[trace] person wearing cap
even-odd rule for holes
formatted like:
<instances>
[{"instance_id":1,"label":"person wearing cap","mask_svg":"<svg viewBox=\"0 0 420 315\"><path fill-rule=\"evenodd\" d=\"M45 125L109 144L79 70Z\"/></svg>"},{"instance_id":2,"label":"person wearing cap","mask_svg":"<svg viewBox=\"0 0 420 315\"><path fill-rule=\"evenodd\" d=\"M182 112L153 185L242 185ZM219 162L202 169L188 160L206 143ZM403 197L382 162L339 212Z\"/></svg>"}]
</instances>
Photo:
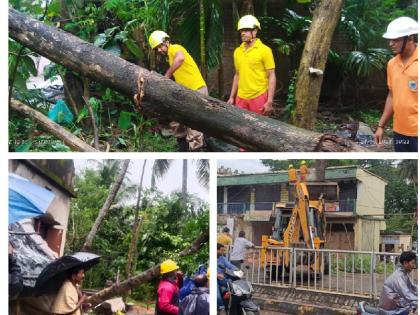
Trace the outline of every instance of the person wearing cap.
<instances>
[{"instance_id":1,"label":"person wearing cap","mask_svg":"<svg viewBox=\"0 0 420 315\"><path fill-rule=\"evenodd\" d=\"M168 259L161 263L160 268L161 279L158 286L157 292L156 315L174 315L178 314L179 310L179 290L182 286L182 274L179 270L178 265L172 260Z\"/></svg>"},{"instance_id":2,"label":"person wearing cap","mask_svg":"<svg viewBox=\"0 0 420 315\"><path fill-rule=\"evenodd\" d=\"M234 50L234 58L235 74L233 80L232 87L229 99L227 103L236 105L238 107L263 115L270 115L273 110L273 101L276 83L275 68L275 64L272 51L269 47L263 44L257 36L258 30L261 29L259 21L252 15L246 15L239 20L237 28L241 36L242 44Z\"/></svg>"},{"instance_id":3,"label":"person wearing cap","mask_svg":"<svg viewBox=\"0 0 420 315\"><path fill-rule=\"evenodd\" d=\"M301 182L305 182L307 180L307 176L309 173L309 169L307 168L306 161L302 160L300 164L300 170L299 168L300 174L300 180Z\"/></svg>"},{"instance_id":4,"label":"person wearing cap","mask_svg":"<svg viewBox=\"0 0 420 315\"><path fill-rule=\"evenodd\" d=\"M167 57L170 66L165 73L165 77L168 78L174 77L175 82L187 88L195 91L205 96L208 96L208 89L197 65L192 57L184 47L178 44L174 44L170 43L170 38L168 34L159 30L155 30L149 37L149 43L152 49L162 55ZM198 150L204 146L204 136L201 132L194 130L176 122L171 122L170 125L173 133L178 140L181 148L180 151L194 151ZM185 143L184 138L187 142L188 148L184 145Z\"/></svg>"},{"instance_id":5,"label":"person wearing cap","mask_svg":"<svg viewBox=\"0 0 420 315\"><path fill-rule=\"evenodd\" d=\"M388 25L387 30L383 37L389 40L389 45L396 56L389 61L387 67L387 82L389 91L386 100L384 110L377 127L374 138L378 146L382 145L384 129L389 120L393 117L393 129L394 147L396 152L418 152L418 55L416 39L416 34L418 34L418 24L414 19L407 17L401 17L394 20Z\"/></svg>"},{"instance_id":6,"label":"person wearing cap","mask_svg":"<svg viewBox=\"0 0 420 315\"><path fill-rule=\"evenodd\" d=\"M288 168L288 179L289 183L296 183L297 181L297 172L296 170L292 164L290 164Z\"/></svg>"}]
</instances>

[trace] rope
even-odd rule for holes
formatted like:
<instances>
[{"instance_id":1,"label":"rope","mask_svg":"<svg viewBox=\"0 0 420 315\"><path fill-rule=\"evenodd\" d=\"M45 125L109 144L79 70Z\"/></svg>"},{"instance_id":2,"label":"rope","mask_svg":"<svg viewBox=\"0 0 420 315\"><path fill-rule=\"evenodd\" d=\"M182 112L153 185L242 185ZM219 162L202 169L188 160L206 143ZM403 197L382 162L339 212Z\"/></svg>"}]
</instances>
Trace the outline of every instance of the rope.
<instances>
[{"instance_id":1,"label":"rope","mask_svg":"<svg viewBox=\"0 0 420 315\"><path fill-rule=\"evenodd\" d=\"M141 71L140 70L139 75L137 81L137 89L138 93L135 94L133 98L134 100L135 106L135 110L138 112L142 111L141 110L141 103L142 99L144 96L144 89L145 81Z\"/></svg>"}]
</instances>

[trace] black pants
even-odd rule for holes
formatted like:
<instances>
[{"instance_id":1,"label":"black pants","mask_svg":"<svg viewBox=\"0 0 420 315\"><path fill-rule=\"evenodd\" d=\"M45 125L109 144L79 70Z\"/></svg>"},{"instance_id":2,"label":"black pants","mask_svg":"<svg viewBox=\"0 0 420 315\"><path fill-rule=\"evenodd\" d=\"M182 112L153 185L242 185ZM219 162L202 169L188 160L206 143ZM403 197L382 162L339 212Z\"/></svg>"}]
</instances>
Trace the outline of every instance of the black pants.
<instances>
[{"instance_id":1,"label":"black pants","mask_svg":"<svg viewBox=\"0 0 420 315\"><path fill-rule=\"evenodd\" d=\"M418 152L418 137L409 136L405 136L394 132L394 146L395 152Z\"/></svg>"}]
</instances>

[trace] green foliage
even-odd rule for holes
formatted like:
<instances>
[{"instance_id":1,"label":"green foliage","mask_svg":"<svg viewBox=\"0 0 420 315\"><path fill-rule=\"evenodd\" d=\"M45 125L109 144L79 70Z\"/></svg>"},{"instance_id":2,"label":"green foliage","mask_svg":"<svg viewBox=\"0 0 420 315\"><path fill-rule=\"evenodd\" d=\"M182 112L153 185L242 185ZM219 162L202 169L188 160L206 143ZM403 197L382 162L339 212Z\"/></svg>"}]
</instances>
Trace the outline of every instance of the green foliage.
<instances>
[{"instance_id":1,"label":"green foliage","mask_svg":"<svg viewBox=\"0 0 420 315\"><path fill-rule=\"evenodd\" d=\"M371 267L372 263L372 259L370 255L359 255L343 254L347 257L345 259L341 253L338 259L338 267L337 264L336 255L332 254L331 259L331 269L334 274L345 272L350 273L352 272L357 273L370 274ZM387 262L376 260L374 267L374 272L377 274L385 274L390 275L394 270L395 264L391 262Z\"/></svg>"},{"instance_id":2,"label":"green foliage","mask_svg":"<svg viewBox=\"0 0 420 315\"><path fill-rule=\"evenodd\" d=\"M30 52L28 49L24 48L18 43L11 39L9 39L9 58L8 62L9 76L9 86L13 82L15 88L21 91L26 91L26 82L30 75L36 76L37 72L34 61L31 57L35 57L35 54Z\"/></svg>"},{"instance_id":3,"label":"green foliage","mask_svg":"<svg viewBox=\"0 0 420 315\"><path fill-rule=\"evenodd\" d=\"M203 230L208 229L209 215L209 209L206 203L192 196L188 196L186 206L182 207L180 196L176 194L166 196L155 190L144 190L141 205L140 214L143 218L140 229L140 236L137 251L137 258L136 273L141 272L168 258L173 258L178 262L184 272L191 273L202 263L208 264L208 245L204 246L197 254L180 259L177 254L188 246ZM112 207L105 219L94 240L92 251L102 256L101 263L86 273L85 287L98 288L103 287L107 279L114 280L119 271L122 282L127 260L127 254L131 239L132 227L134 220L135 207L131 205L136 187L127 182L117 197L115 204L125 204L125 206ZM78 195L72 202L66 246L66 253L74 252L80 249L98 213L99 209L107 197L111 184L118 170L119 161L109 160L94 168L89 167L75 177L75 185ZM156 282L152 282L143 285L132 292L131 297L143 301L153 300Z\"/></svg>"},{"instance_id":4,"label":"green foliage","mask_svg":"<svg viewBox=\"0 0 420 315\"><path fill-rule=\"evenodd\" d=\"M388 50L380 48L371 48L364 51L353 51L348 54L344 62L344 71L348 71L348 75L352 75L360 78L364 78L368 77L376 70L385 70L388 61L392 55Z\"/></svg>"},{"instance_id":5,"label":"green foliage","mask_svg":"<svg viewBox=\"0 0 420 315\"><path fill-rule=\"evenodd\" d=\"M288 88L288 92L286 101L286 105L284 113L285 115L285 119L288 120L293 117L294 117L295 111L296 101L295 94L296 90L297 70L293 70L291 73L291 76L290 83Z\"/></svg>"},{"instance_id":6,"label":"green foliage","mask_svg":"<svg viewBox=\"0 0 420 315\"><path fill-rule=\"evenodd\" d=\"M173 17L178 16L182 17L174 29L175 39L178 39L186 48L196 61L200 59L200 41L199 32L200 28L199 7L199 1L193 0L184 0L186 1L174 2L173 11L169 11L173 14ZM220 0L210 0L208 1L204 1L205 21L205 39L206 61L207 69L211 69L217 66L220 62L223 44L223 36L222 13Z\"/></svg>"}]
</instances>

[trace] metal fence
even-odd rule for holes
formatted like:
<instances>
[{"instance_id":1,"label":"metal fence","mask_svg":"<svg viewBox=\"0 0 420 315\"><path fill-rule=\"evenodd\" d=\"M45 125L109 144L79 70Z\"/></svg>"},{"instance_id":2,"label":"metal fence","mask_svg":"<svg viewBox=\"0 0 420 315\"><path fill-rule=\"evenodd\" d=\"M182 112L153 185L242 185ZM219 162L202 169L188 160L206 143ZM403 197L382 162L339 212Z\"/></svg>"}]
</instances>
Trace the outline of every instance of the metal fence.
<instances>
[{"instance_id":1,"label":"metal fence","mask_svg":"<svg viewBox=\"0 0 420 315\"><path fill-rule=\"evenodd\" d=\"M397 267L398 263L399 253L394 253L359 251L333 250L322 249L317 250L302 248L268 247L267 248L257 247L249 251L242 267L245 272L247 280L255 284L294 288L303 290L320 291L375 298L379 297L385 280ZM411 273L412 280L417 284L418 274L417 269Z\"/></svg>"},{"instance_id":2,"label":"metal fence","mask_svg":"<svg viewBox=\"0 0 420 315\"><path fill-rule=\"evenodd\" d=\"M228 203L218 203L217 206L217 211L220 215L221 213L234 214L242 214L248 211L253 210L251 211L268 210L274 210L275 204L275 202L257 202L253 203L235 202L232 202Z\"/></svg>"}]
</instances>

